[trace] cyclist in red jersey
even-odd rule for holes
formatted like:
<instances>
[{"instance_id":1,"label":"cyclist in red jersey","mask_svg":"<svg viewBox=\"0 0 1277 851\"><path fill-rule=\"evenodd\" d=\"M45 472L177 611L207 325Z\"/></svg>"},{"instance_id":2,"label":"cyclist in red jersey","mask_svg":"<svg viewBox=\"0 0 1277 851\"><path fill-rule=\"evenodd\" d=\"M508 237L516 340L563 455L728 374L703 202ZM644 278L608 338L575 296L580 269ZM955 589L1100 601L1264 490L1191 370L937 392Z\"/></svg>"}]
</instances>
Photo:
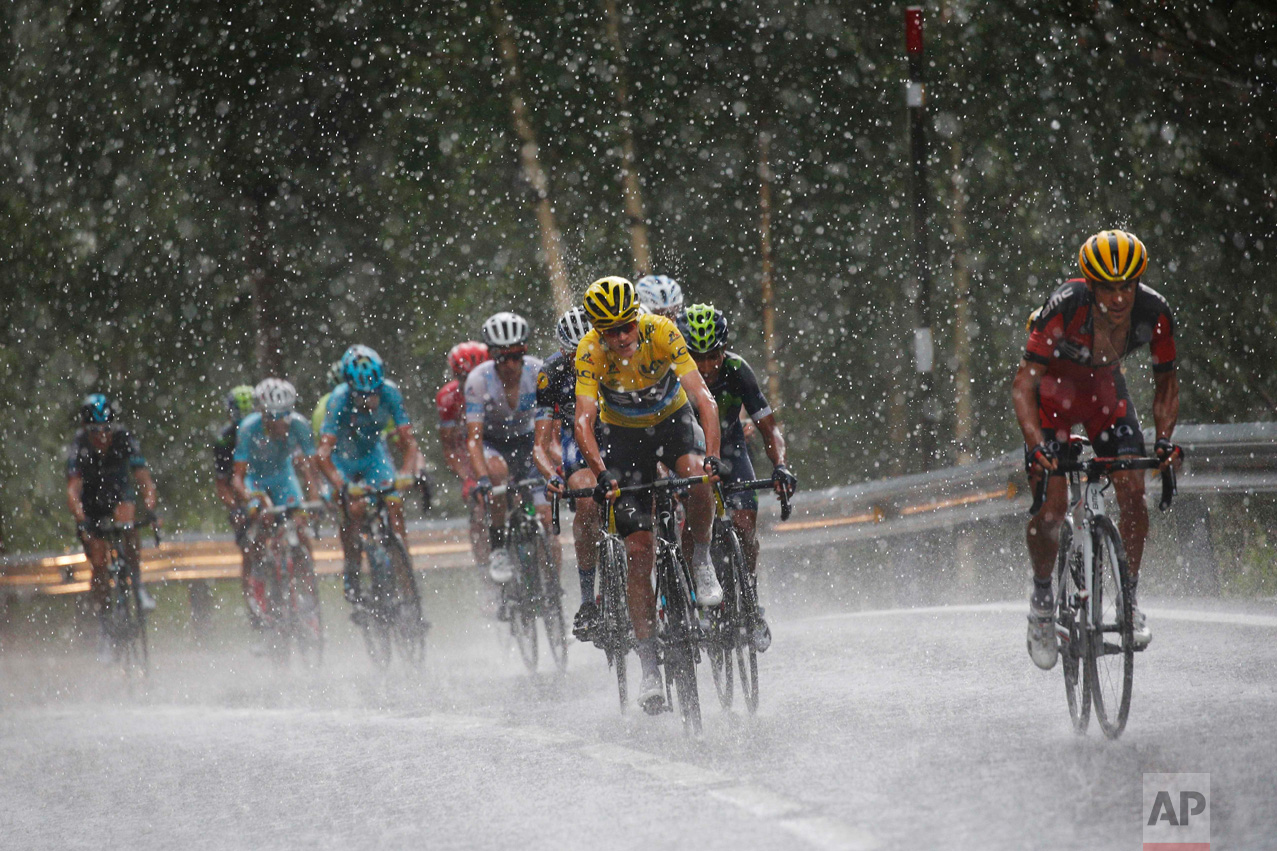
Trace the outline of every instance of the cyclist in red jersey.
<instances>
[{"instance_id":1,"label":"cyclist in red jersey","mask_svg":"<svg viewBox=\"0 0 1277 851\"><path fill-rule=\"evenodd\" d=\"M1028 343L1011 388L1015 411L1025 442L1026 468L1033 488L1047 470L1053 470L1074 426L1082 425L1099 457L1145 456L1144 436L1126 385L1123 361L1128 354L1146 344L1151 350L1155 388L1152 410L1156 436L1155 453L1168 464L1183 453L1170 441L1178 418L1178 382L1175 366L1174 318L1164 297L1138 281L1149 262L1144 245L1132 234L1113 229L1090 237L1078 254L1084 277L1066 281L1030 319ZM1056 476L1049 481L1046 501L1041 511L1029 521L1026 538L1035 576L1028 626L1028 650L1038 667L1049 670L1058 659L1051 581L1060 528L1067 508L1067 481ZM1130 565L1134 631L1137 646L1147 646L1152 636L1135 594L1148 523L1143 470L1115 472L1113 481L1120 512L1119 530Z\"/></svg>"},{"instance_id":2,"label":"cyclist in red jersey","mask_svg":"<svg viewBox=\"0 0 1277 851\"><path fill-rule=\"evenodd\" d=\"M466 446L464 383L470 371L490 358L486 344L476 341L466 341L456 345L448 352L447 359L454 378L443 386L436 395L436 405L439 418L438 436L444 451L446 464L462 482L462 497L470 512L469 532L472 550L479 562L487 563L488 536L481 503L470 500L476 481Z\"/></svg>"}]
</instances>

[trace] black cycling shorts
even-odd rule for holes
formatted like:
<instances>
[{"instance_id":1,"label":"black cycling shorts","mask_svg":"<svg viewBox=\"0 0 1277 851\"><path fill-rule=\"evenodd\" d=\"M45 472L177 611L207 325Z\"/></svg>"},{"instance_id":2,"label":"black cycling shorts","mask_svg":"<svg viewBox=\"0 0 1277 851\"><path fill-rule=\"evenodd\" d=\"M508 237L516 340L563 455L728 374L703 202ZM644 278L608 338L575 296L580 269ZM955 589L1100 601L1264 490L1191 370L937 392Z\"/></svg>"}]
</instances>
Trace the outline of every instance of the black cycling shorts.
<instances>
[{"instance_id":1,"label":"black cycling shorts","mask_svg":"<svg viewBox=\"0 0 1277 851\"><path fill-rule=\"evenodd\" d=\"M697 438L696 417L688 403L651 428L629 428L600 423L597 430L601 455L608 470L616 475L622 487L651 483L658 478L657 464L662 463L674 470L676 459L692 453L704 454L703 438ZM623 538L639 531L652 529L652 495L649 490L621 495L616 504L617 531Z\"/></svg>"},{"instance_id":2,"label":"black cycling shorts","mask_svg":"<svg viewBox=\"0 0 1277 851\"><path fill-rule=\"evenodd\" d=\"M721 451L722 468L720 477L723 483L747 481L755 479L755 472L747 445L743 439L741 441L724 444ZM725 496L725 503L730 509L758 511L758 500L756 492L751 490L733 493Z\"/></svg>"}]
</instances>

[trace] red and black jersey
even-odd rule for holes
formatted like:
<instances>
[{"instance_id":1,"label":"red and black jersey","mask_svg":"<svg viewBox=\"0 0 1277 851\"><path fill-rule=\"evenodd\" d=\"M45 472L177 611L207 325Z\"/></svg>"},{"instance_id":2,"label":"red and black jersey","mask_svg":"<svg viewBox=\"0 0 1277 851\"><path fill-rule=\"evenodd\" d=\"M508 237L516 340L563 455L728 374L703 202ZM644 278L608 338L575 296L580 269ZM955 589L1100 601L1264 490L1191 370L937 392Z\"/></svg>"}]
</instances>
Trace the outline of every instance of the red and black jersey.
<instances>
[{"instance_id":1,"label":"red and black jersey","mask_svg":"<svg viewBox=\"0 0 1277 851\"><path fill-rule=\"evenodd\" d=\"M452 380L445 384L438 392L436 396L436 405L441 427L446 428L463 426L464 416L464 392L458 380Z\"/></svg>"},{"instance_id":2,"label":"red and black jersey","mask_svg":"<svg viewBox=\"0 0 1277 851\"><path fill-rule=\"evenodd\" d=\"M1024 356L1025 360L1047 366L1047 373L1051 374L1056 365L1072 364L1090 369L1108 369L1117 364L1093 365L1094 328L1093 315L1095 304L1091 290L1084 279L1071 279L1052 294L1030 323L1030 333ZM1166 300L1157 292L1142 284L1137 284L1127 339L1119 360L1145 344L1149 345L1155 373L1173 369L1176 352L1174 337L1174 320Z\"/></svg>"}]
</instances>

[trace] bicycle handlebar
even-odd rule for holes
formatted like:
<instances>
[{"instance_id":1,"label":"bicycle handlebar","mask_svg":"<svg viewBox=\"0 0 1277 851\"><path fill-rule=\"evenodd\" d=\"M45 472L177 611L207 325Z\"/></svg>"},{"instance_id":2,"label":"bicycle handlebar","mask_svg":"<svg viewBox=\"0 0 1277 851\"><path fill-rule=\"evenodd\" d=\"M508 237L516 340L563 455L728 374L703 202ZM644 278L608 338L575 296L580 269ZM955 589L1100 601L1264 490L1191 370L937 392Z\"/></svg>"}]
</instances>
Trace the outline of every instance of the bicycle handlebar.
<instances>
[{"instance_id":1,"label":"bicycle handlebar","mask_svg":"<svg viewBox=\"0 0 1277 851\"><path fill-rule=\"evenodd\" d=\"M1176 475L1172 465L1168 463L1163 467L1163 462L1156 458L1092 458L1081 461L1059 461L1055 470L1046 471L1035 488L1030 514L1035 517L1041 509L1046 499L1047 483L1052 475L1065 475L1076 472L1087 474L1087 478L1102 477L1110 477L1112 473L1129 470L1159 469L1162 481L1162 491L1159 503L1159 510L1166 511L1177 493Z\"/></svg>"},{"instance_id":2,"label":"bicycle handlebar","mask_svg":"<svg viewBox=\"0 0 1277 851\"><path fill-rule=\"evenodd\" d=\"M720 489L725 494L747 491L765 490L775 488L776 484L772 479L757 479L751 480L721 484ZM788 520L792 512L792 507L790 503L791 494L781 487L777 492L781 505L781 517L782 521Z\"/></svg>"},{"instance_id":3,"label":"bicycle handlebar","mask_svg":"<svg viewBox=\"0 0 1277 851\"><path fill-rule=\"evenodd\" d=\"M317 510L327 507L327 503L322 500L312 500L299 503L265 507L260 510L259 514L263 516L275 516L294 513L301 511Z\"/></svg>"}]
</instances>

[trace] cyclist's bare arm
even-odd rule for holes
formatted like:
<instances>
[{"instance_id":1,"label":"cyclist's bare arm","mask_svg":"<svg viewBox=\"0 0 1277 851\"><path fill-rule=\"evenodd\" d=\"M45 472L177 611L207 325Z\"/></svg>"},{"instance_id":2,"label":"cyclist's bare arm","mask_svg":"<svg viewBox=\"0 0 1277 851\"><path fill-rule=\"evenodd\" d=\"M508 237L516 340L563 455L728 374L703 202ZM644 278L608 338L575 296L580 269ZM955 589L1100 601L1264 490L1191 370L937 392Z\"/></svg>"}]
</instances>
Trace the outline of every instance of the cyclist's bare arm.
<instances>
[{"instance_id":1,"label":"cyclist's bare arm","mask_svg":"<svg viewBox=\"0 0 1277 851\"><path fill-rule=\"evenodd\" d=\"M332 459L332 454L336 441L336 435L324 434L320 436L316 457L316 462L319 470L336 490L343 486L343 480Z\"/></svg>"},{"instance_id":2,"label":"cyclist's bare arm","mask_svg":"<svg viewBox=\"0 0 1277 851\"><path fill-rule=\"evenodd\" d=\"M239 504L236 494L228 480L217 479L215 482L215 490L219 499L227 509L235 509Z\"/></svg>"},{"instance_id":3,"label":"cyclist's bare arm","mask_svg":"<svg viewBox=\"0 0 1277 851\"><path fill-rule=\"evenodd\" d=\"M755 422L762 436L767 456L771 461L774 467L785 464L786 450L785 442L779 426L776 422L774 414L769 413Z\"/></svg>"},{"instance_id":4,"label":"cyclist's bare arm","mask_svg":"<svg viewBox=\"0 0 1277 851\"><path fill-rule=\"evenodd\" d=\"M68 507L77 524L85 522L86 516L83 506L82 500L83 480L81 475L68 476L67 491Z\"/></svg>"},{"instance_id":5,"label":"cyclist's bare arm","mask_svg":"<svg viewBox=\"0 0 1277 851\"><path fill-rule=\"evenodd\" d=\"M303 474L304 484L306 489L307 499L313 501L319 499L318 474L316 456L303 456L301 466Z\"/></svg>"},{"instance_id":6,"label":"cyclist's bare arm","mask_svg":"<svg viewBox=\"0 0 1277 851\"><path fill-rule=\"evenodd\" d=\"M444 451L445 463L450 470L459 478L464 480L468 474L464 433L460 427L454 425L450 426L440 426L437 431L440 443Z\"/></svg>"},{"instance_id":7,"label":"cyclist's bare arm","mask_svg":"<svg viewBox=\"0 0 1277 851\"><path fill-rule=\"evenodd\" d=\"M1038 390L1046 368L1022 359L1013 381L1011 393L1015 412L1026 445L1032 447L1042 443L1044 439L1039 420Z\"/></svg>"},{"instance_id":8,"label":"cyclist's bare arm","mask_svg":"<svg viewBox=\"0 0 1277 851\"><path fill-rule=\"evenodd\" d=\"M248 502L249 496L245 481L248 464L246 461L236 461L234 464L231 482L231 486L235 493L239 498L241 502Z\"/></svg>"},{"instance_id":9,"label":"cyclist's bare arm","mask_svg":"<svg viewBox=\"0 0 1277 851\"><path fill-rule=\"evenodd\" d=\"M552 449L552 443L557 421L549 417L537 419L535 423L534 446L533 450L534 462L538 470L547 481L553 479L557 474L557 466Z\"/></svg>"},{"instance_id":10,"label":"cyclist's bare arm","mask_svg":"<svg viewBox=\"0 0 1277 851\"><path fill-rule=\"evenodd\" d=\"M590 470L597 476L603 473L606 469L601 456L601 452L594 431L598 415L598 400L594 397L577 394L576 399L574 426L574 432L578 447Z\"/></svg>"},{"instance_id":11,"label":"cyclist's bare arm","mask_svg":"<svg viewBox=\"0 0 1277 851\"><path fill-rule=\"evenodd\" d=\"M157 491L148 467L138 467L133 470L134 478L141 496L143 504L148 511L153 513L157 506Z\"/></svg>"},{"instance_id":12,"label":"cyclist's bare arm","mask_svg":"<svg viewBox=\"0 0 1277 851\"><path fill-rule=\"evenodd\" d=\"M411 424L405 424L396 428L395 433L399 440L403 461L400 476L414 477L421 472L424 466L424 460L421 454L414 435Z\"/></svg>"},{"instance_id":13,"label":"cyclist's bare arm","mask_svg":"<svg viewBox=\"0 0 1277 851\"><path fill-rule=\"evenodd\" d=\"M680 381L698 413L699 419L706 438L706 455L718 457L720 454L720 444L721 440L718 408L713 396L698 370L692 370L681 377Z\"/></svg>"},{"instance_id":14,"label":"cyclist's bare arm","mask_svg":"<svg viewBox=\"0 0 1277 851\"><path fill-rule=\"evenodd\" d=\"M1156 434L1155 439L1170 439L1177 423L1179 410L1179 384L1176 370L1173 366L1168 371L1155 374L1155 390L1152 408Z\"/></svg>"},{"instance_id":15,"label":"cyclist's bare arm","mask_svg":"<svg viewBox=\"0 0 1277 851\"><path fill-rule=\"evenodd\" d=\"M480 422L466 422L467 437L466 446L472 469L476 478L490 477L484 451L483 440L484 424Z\"/></svg>"}]
</instances>

